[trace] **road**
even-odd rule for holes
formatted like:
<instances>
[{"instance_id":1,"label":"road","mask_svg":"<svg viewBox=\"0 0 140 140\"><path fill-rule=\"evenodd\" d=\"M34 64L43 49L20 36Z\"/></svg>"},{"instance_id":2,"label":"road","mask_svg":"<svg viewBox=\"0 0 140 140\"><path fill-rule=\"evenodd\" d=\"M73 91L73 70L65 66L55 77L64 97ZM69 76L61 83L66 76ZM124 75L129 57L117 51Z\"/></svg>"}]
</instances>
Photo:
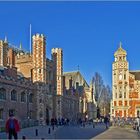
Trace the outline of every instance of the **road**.
<instances>
[{"instance_id":1,"label":"road","mask_svg":"<svg viewBox=\"0 0 140 140\"><path fill-rule=\"evenodd\" d=\"M26 136L27 139L64 139L95 139L100 140L107 139L105 140L111 139L109 140L118 139L139 139L140 137L140 132L138 132L134 130L131 128L127 128L113 127L113 126L108 129L106 129L104 124L97 124L94 129L92 125L86 125L85 127L77 126L78 125L74 126L73 125L67 126L55 127L54 131L50 126L39 126L22 129L18 135L20 140L21 138L22 140L22 136ZM0 133L0 139L6 139L6 134L4 133ZM35 135L35 130L38 129L38 136ZM48 129L51 128L51 132L52 133L48 134Z\"/></svg>"},{"instance_id":2,"label":"road","mask_svg":"<svg viewBox=\"0 0 140 140\"><path fill-rule=\"evenodd\" d=\"M46 126L41 126L33 127L22 129L18 135L19 139L22 139L22 136L26 136L27 139L42 139L40 138L49 139L90 139L95 136L105 131L106 130L104 125L103 124L101 125L96 125L94 129L92 125L86 125L85 127L77 126L78 125L74 126L62 126L57 128L56 126L54 131L51 127L51 134L48 134L48 128L50 127ZM7 138L6 133L0 133L0 139L5 139ZM35 130L38 129L38 136L35 136Z\"/></svg>"},{"instance_id":3,"label":"road","mask_svg":"<svg viewBox=\"0 0 140 140\"><path fill-rule=\"evenodd\" d=\"M56 131L55 135L55 139L90 139L105 131L106 130L104 125L102 124L100 125L96 125L94 129L91 124L89 127L89 125L84 127L76 126L67 126L63 127Z\"/></svg>"}]
</instances>

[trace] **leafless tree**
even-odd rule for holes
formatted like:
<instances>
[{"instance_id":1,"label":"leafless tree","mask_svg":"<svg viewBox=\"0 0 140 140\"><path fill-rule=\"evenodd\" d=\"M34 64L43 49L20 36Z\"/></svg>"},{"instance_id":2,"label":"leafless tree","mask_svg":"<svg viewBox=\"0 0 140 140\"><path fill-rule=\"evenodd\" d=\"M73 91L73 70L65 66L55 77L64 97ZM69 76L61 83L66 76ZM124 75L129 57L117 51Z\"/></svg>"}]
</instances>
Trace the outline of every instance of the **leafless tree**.
<instances>
[{"instance_id":1,"label":"leafless tree","mask_svg":"<svg viewBox=\"0 0 140 140\"><path fill-rule=\"evenodd\" d=\"M97 103L98 108L99 108L101 116L102 115L109 114L110 108L111 92L111 90L108 84L106 87L103 82L102 76L98 73L96 71L94 78L93 76L93 80L95 85L95 99Z\"/></svg>"}]
</instances>

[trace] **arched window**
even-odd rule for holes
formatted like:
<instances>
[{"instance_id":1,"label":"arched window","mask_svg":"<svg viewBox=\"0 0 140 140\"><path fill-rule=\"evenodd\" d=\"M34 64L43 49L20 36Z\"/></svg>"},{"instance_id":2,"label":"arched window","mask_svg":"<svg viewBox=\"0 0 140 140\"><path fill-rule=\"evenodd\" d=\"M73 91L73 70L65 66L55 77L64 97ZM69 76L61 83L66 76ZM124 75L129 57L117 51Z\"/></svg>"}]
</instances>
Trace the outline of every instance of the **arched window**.
<instances>
[{"instance_id":1,"label":"arched window","mask_svg":"<svg viewBox=\"0 0 140 140\"><path fill-rule=\"evenodd\" d=\"M26 96L25 92L21 92L21 102L26 102Z\"/></svg>"},{"instance_id":2,"label":"arched window","mask_svg":"<svg viewBox=\"0 0 140 140\"><path fill-rule=\"evenodd\" d=\"M0 88L0 99L5 100L6 100L6 89L2 88Z\"/></svg>"},{"instance_id":3,"label":"arched window","mask_svg":"<svg viewBox=\"0 0 140 140\"><path fill-rule=\"evenodd\" d=\"M11 93L11 100L16 101L17 101L17 94L16 90L12 90Z\"/></svg>"},{"instance_id":4,"label":"arched window","mask_svg":"<svg viewBox=\"0 0 140 140\"><path fill-rule=\"evenodd\" d=\"M31 92L29 95L29 103L33 103L33 94Z\"/></svg>"}]
</instances>

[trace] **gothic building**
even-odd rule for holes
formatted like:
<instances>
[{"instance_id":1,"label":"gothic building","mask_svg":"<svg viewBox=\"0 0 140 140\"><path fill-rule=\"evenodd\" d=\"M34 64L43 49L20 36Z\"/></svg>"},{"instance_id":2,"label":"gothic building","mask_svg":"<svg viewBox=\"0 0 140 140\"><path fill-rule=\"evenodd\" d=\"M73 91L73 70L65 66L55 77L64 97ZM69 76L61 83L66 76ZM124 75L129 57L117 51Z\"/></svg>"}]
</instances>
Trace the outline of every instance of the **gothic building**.
<instances>
[{"instance_id":1,"label":"gothic building","mask_svg":"<svg viewBox=\"0 0 140 140\"><path fill-rule=\"evenodd\" d=\"M122 47L120 42L120 45L118 49L114 54L115 60L113 63L112 68L112 90L113 92L111 104L111 116L114 117L135 117L138 115L140 115L139 113L140 109L140 72L138 71L130 71L129 68L129 64L127 60L127 53Z\"/></svg>"},{"instance_id":2,"label":"gothic building","mask_svg":"<svg viewBox=\"0 0 140 140\"><path fill-rule=\"evenodd\" d=\"M88 115L91 120L94 117L93 112L95 113L96 109L93 93L92 85L89 86L82 76L79 71L74 73L63 73L63 50L60 48L52 48L52 55L51 59L47 59L46 52L47 49L46 44L46 37L42 34L35 34L32 38L32 51L30 54L22 49L22 45L20 43L20 48L16 48L12 46L8 43L7 39L0 41L0 103L0 124L2 124L7 118L10 112L14 113L21 123L25 124L26 120L31 121L38 121L42 125L46 125L46 120L50 120L52 118L59 118L63 117L71 119L77 119L80 117L86 117L83 115Z\"/></svg>"}]
</instances>

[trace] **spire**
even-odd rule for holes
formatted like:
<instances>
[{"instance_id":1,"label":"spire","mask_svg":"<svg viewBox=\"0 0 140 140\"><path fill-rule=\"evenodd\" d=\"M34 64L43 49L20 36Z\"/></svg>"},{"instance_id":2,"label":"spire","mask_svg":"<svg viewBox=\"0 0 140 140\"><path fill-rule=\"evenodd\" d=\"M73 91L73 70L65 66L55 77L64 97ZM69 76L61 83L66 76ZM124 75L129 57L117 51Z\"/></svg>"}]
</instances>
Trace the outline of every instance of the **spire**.
<instances>
[{"instance_id":1,"label":"spire","mask_svg":"<svg viewBox=\"0 0 140 140\"><path fill-rule=\"evenodd\" d=\"M20 42L20 46L19 47L21 51L22 48L22 44Z\"/></svg>"},{"instance_id":2,"label":"spire","mask_svg":"<svg viewBox=\"0 0 140 140\"><path fill-rule=\"evenodd\" d=\"M122 43L120 41L119 46L119 48L117 50L114 54L114 56L121 55L127 55L126 51L122 48Z\"/></svg>"},{"instance_id":3,"label":"spire","mask_svg":"<svg viewBox=\"0 0 140 140\"><path fill-rule=\"evenodd\" d=\"M32 36L31 38L32 30L31 32L32 28L31 23L30 25L30 31L29 29L30 37L29 35L30 39L30 43L29 41L30 45L30 56L32 52L32 41L31 43L32 39Z\"/></svg>"},{"instance_id":4,"label":"spire","mask_svg":"<svg viewBox=\"0 0 140 140\"><path fill-rule=\"evenodd\" d=\"M119 47L122 48L122 42L120 40Z\"/></svg>"},{"instance_id":5,"label":"spire","mask_svg":"<svg viewBox=\"0 0 140 140\"><path fill-rule=\"evenodd\" d=\"M5 38L4 42L7 43L7 36L5 36Z\"/></svg>"}]
</instances>

